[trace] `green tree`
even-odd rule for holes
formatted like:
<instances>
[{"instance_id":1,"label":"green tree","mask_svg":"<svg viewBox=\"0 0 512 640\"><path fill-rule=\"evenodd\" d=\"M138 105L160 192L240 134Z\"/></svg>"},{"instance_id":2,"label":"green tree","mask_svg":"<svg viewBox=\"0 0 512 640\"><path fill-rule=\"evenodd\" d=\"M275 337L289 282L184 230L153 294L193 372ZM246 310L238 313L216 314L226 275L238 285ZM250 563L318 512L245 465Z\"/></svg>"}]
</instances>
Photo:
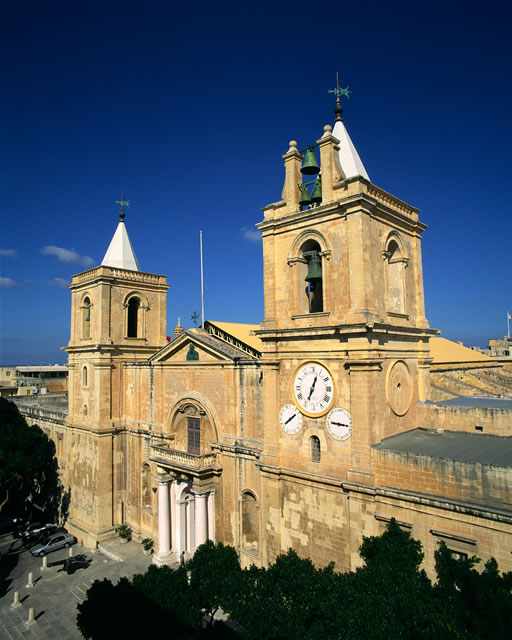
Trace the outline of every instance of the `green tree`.
<instances>
[{"instance_id":1,"label":"green tree","mask_svg":"<svg viewBox=\"0 0 512 640\"><path fill-rule=\"evenodd\" d=\"M232 547L208 540L203 544L199 546L187 566L191 573L190 585L195 598L211 625L214 619L215 614L220 607L226 612L232 611L242 585L242 575L236 550Z\"/></svg>"},{"instance_id":2,"label":"green tree","mask_svg":"<svg viewBox=\"0 0 512 640\"><path fill-rule=\"evenodd\" d=\"M512 572L500 575L496 559L490 558L480 573L475 567L481 561L475 556L468 558L455 558L442 541L435 555L436 571L438 579L434 589L439 615L444 621L446 627L458 637L470 640L496 640L512 638Z\"/></svg>"},{"instance_id":3,"label":"green tree","mask_svg":"<svg viewBox=\"0 0 512 640\"><path fill-rule=\"evenodd\" d=\"M38 426L29 426L19 412L15 404L0 397L0 510L5 507L14 515L32 517L34 509L43 515L47 519L56 519L63 505L67 506L63 497L63 489L60 482L54 444Z\"/></svg>"}]
</instances>

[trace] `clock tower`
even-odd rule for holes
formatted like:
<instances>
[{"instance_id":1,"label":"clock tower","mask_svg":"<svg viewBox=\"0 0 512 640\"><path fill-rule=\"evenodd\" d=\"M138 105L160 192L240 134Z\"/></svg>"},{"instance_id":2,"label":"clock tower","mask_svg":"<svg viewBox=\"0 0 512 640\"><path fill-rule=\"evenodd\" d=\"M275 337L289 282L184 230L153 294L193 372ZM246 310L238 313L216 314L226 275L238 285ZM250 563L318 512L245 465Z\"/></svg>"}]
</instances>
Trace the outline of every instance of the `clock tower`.
<instances>
[{"instance_id":1,"label":"clock tower","mask_svg":"<svg viewBox=\"0 0 512 640\"><path fill-rule=\"evenodd\" d=\"M372 446L386 436L417 427L417 402L427 398L429 339L435 333L425 319L420 236L426 227L419 219L418 210L372 183L345 127L338 93L334 128L327 124L318 140L299 144L292 140L284 157L285 179L281 200L264 207L264 220L258 224L263 240L265 313L258 335L263 343L265 413L264 417L265 445L262 467L268 480L269 509L276 500L309 503L311 518L316 512L324 524L333 518L350 521L350 505L343 500L334 507L327 488L334 478L367 489L373 485ZM281 482L286 475L314 484L323 497L310 487L306 497L297 486ZM285 549L295 534L284 525L278 545ZM321 525L313 520L308 526L315 529Z\"/></svg>"}]
</instances>

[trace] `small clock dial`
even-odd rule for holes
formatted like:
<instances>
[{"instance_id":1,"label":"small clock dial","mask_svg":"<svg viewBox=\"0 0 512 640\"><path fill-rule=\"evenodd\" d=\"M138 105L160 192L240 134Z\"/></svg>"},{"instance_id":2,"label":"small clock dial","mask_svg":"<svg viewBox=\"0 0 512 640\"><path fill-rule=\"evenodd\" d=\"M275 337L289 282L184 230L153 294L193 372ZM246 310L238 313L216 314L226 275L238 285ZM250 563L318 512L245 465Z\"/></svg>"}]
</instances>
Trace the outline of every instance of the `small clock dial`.
<instances>
[{"instance_id":1,"label":"small clock dial","mask_svg":"<svg viewBox=\"0 0 512 640\"><path fill-rule=\"evenodd\" d=\"M327 430L334 439L339 440L344 440L351 436L352 428L352 419L349 413L344 408L333 408L328 415L326 421Z\"/></svg>"},{"instance_id":2,"label":"small clock dial","mask_svg":"<svg viewBox=\"0 0 512 640\"><path fill-rule=\"evenodd\" d=\"M302 416L298 409L292 404L283 406L280 412L280 420L281 426L284 431L289 434L294 434L298 433L301 428L302 424Z\"/></svg>"},{"instance_id":3,"label":"small clock dial","mask_svg":"<svg viewBox=\"0 0 512 640\"><path fill-rule=\"evenodd\" d=\"M309 362L300 366L296 373L292 382L292 394L295 404L303 414L313 417L318 417L326 414L332 406L335 395L335 385L330 371L323 365L317 362Z\"/></svg>"}]
</instances>

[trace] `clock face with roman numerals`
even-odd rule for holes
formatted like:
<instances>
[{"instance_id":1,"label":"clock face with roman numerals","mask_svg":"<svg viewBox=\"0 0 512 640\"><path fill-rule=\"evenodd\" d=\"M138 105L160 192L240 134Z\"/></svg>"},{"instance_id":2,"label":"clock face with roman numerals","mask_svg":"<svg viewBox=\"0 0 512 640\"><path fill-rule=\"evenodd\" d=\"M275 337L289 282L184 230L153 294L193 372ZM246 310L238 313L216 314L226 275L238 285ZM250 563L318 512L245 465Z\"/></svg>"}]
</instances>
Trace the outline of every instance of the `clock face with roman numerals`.
<instances>
[{"instance_id":1,"label":"clock face with roman numerals","mask_svg":"<svg viewBox=\"0 0 512 640\"><path fill-rule=\"evenodd\" d=\"M300 410L304 414L311 417L317 417L325 415L331 408L335 398L335 387L332 375L329 370L325 366L318 362L311 361L303 364L298 368L292 381L292 396L296 405Z\"/></svg>"}]
</instances>

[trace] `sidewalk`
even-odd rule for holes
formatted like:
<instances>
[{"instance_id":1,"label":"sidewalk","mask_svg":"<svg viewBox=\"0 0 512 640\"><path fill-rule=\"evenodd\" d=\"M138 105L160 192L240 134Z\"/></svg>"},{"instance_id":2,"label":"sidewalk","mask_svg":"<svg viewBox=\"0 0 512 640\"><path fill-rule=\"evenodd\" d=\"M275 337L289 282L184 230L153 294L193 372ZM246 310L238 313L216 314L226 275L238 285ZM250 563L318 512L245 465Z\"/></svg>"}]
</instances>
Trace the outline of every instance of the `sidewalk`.
<instances>
[{"instance_id":1,"label":"sidewalk","mask_svg":"<svg viewBox=\"0 0 512 640\"><path fill-rule=\"evenodd\" d=\"M48 569L42 570L43 559L33 557L22 545L20 541L9 535L0 537L1 562L0 567L0 635L1 640L18 640L24 638L71 640L84 640L76 626L76 606L85 599L87 590L94 580L107 578L115 584L123 576L130 577L136 573L144 573L152 562L152 556L145 557L140 543L132 542L121 544L119 539L103 543L97 551L86 550L78 544L73 547L73 557L83 553L91 563L84 568L80 568L70 575L64 570L64 561L68 556L67 548L47 555ZM21 606L11 609L15 591L19 591ZM28 626L29 609L33 606L36 623ZM27 586L29 572L33 573L34 586Z\"/></svg>"}]
</instances>

